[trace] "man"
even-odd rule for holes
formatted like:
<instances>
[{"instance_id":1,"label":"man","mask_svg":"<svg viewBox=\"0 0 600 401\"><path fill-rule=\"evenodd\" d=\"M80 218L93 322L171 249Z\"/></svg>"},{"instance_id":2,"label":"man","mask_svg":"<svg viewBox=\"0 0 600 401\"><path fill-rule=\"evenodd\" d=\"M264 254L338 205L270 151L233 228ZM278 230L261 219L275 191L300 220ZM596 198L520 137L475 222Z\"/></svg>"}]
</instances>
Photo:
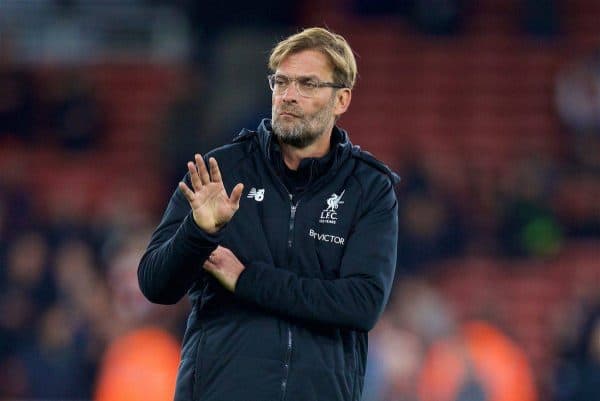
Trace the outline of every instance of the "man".
<instances>
[{"instance_id":1,"label":"man","mask_svg":"<svg viewBox=\"0 0 600 401\"><path fill-rule=\"evenodd\" d=\"M271 53L269 83L272 90L272 120L264 119L257 131L242 130L233 143L208 153L208 168L200 155L187 165L189 172L174 194L137 270L141 289L150 301L168 304L177 302L187 291L193 305L185 334L175 399L200 401L347 401L360 399L365 371L368 331L373 327L387 302L395 270L397 231L397 201L392 187L398 178L388 168L350 143L347 134L334 123L347 110L356 76L356 65L351 49L342 37L320 28L310 28L281 41Z\"/></svg>"}]
</instances>

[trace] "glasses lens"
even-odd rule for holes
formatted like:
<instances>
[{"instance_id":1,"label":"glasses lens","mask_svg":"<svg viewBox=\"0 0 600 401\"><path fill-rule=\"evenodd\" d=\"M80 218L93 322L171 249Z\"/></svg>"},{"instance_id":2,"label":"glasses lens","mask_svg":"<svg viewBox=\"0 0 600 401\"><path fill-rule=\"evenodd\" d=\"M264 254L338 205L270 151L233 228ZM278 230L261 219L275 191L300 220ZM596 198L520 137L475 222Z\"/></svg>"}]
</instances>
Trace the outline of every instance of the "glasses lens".
<instances>
[{"instance_id":1,"label":"glasses lens","mask_svg":"<svg viewBox=\"0 0 600 401\"><path fill-rule=\"evenodd\" d=\"M277 75L273 74L268 76L269 85L271 89L275 94L280 95L287 91L292 81L298 94L304 97L313 97L320 85L312 79L306 78L295 78L293 79L283 75Z\"/></svg>"},{"instance_id":2,"label":"glasses lens","mask_svg":"<svg viewBox=\"0 0 600 401\"><path fill-rule=\"evenodd\" d=\"M269 77L269 83L272 91L277 94L281 94L286 91L289 85L289 78L286 77L281 75L272 75L270 76Z\"/></svg>"}]
</instances>

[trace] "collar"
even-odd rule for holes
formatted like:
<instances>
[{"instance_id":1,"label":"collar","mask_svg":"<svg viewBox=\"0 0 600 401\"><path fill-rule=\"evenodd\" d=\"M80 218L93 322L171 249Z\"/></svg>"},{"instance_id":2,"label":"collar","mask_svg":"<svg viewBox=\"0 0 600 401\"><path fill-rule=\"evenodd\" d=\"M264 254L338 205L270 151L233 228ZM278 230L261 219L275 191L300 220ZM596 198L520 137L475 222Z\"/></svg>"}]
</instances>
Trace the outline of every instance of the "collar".
<instances>
[{"instance_id":1,"label":"collar","mask_svg":"<svg viewBox=\"0 0 600 401\"><path fill-rule=\"evenodd\" d=\"M290 193L295 194L302 192L316 179L326 174L333 165L336 158L336 150L343 140L343 135L335 126L332 132L329 152L321 158L306 158L301 160L297 170L292 170L288 168L283 159L283 155L279 143L272 134L269 147L269 158L277 174L281 177Z\"/></svg>"}]
</instances>

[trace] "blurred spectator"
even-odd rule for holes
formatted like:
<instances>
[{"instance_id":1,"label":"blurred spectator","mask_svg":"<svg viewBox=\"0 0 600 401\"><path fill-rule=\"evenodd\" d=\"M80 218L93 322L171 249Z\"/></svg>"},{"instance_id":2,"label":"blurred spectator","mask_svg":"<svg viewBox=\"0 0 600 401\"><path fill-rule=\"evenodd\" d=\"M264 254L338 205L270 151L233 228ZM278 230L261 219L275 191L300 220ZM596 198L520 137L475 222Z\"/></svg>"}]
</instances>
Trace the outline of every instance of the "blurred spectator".
<instances>
[{"instance_id":1,"label":"blurred spectator","mask_svg":"<svg viewBox=\"0 0 600 401\"><path fill-rule=\"evenodd\" d=\"M27 141L34 139L36 117L35 113L38 99L37 100L36 88L33 76L27 67L16 65L12 61L10 37L6 32L3 32L0 26L0 89L0 134L0 139L5 136L10 136Z\"/></svg>"},{"instance_id":2,"label":"blurred spectator","mask_svg":"<svg viewBox=\"0 0 600 401\"><path fill-rule=\"evenodd\" d=\"M418 336L426 347L440 338L447 336L455 330L455 312L448 303L435 288L427 283L424 278L413 278L400 281L395 289L388 312L390 321L395 327L404 329Z\"/></svg>"},{"instance_id":3,"label":"blurred spectator","mask_svg":"<svg viewBox=\"0 0 600 401\"><path fill-rule=\"evenodd\" d=\"M403 182L399 198L399 223L397 274L416 273L425 265L433 263L442 259L460 255L464 251L466 244L466 234L464 225L460 216L450 200L442 196L441 192L432 187L424 172L418 165L414 165L403 174Z\"/></svg>"},{"instance_id":4,"label":"blurred spectator","mask_svg":"<svg viewBox=\"0 0 600 401\"><path fill-rule=\"evenodd\" d=\"M112 310L106 322L109 326L110 343L103 355L96 382L94 401L160 401L172 399L175 387L175 380L179 363L180 346L173 334L181 335L181 318L186 312L185 303L181 301L179 310L149 303L139 291L136 266L144 250L144 246L150 233L144 229L130 232L123 242L114 246L108 261L108 280ZM151 327L146 325L150 321L163 321L163 327Z\"/></svg>"},{"instance_id":5,"label":"blurred spectator","mask_svg":"<svg viewBox=\"0 0 600 401\"><path fill-rule=\"evenodd\" d=\"M600 181L598 173L590 171L566 171L562 177L558 191L557 198L555 203L558 215L567 235L572 238L600 238L600 201Z\"/></svg>"},{"instance_id":6,"label":"blurred spectator","mask_svg":"<svg viewBox=\"0 0 600 401\"><path fill-rule=\"evenodd\" d=\"M27 374L27 364L23 357L23 351L37 340L37 316L43 312L45 307L53 302L55 298L53 281L48 268L48 257L49 253L46 241L42 234L36 231L18 232L7 247L5 260L0 271L2 278L0 282L0 367L6 368L7 393L12 393L16 396L27 396L31 386Z\"/></svg>"},{"instance_id":7,"label":"blurred spectator","mask_svg":"<svg viewBox=\"0 0 600 401\"><path fill-rule=\"evenodd\" d=\"M53 79L45 89L45 110L47 114L44 127L51 138L55 139L58 145L67 151L85 151L93 149L99 145L106 127L105 115L97 98L93 87L76 68L56 70Z\"/></svg>"},{"instance_id":8,"label":"blurred spectator","mask_svg":"<svg viewBox=\"0 0 600 401\"><path fill-rule=\"evenodd\" d=\"M433 287L429 286L422 279L411 278L399 280L384 315L370 335L369 345L370 349L363 395L364 401L418 401L418 383L426 348L434 341L447 335L454 325L453 312Z\"/></svg>"},{"instance_id":9,"label":"blurred spectator","mask_svg":"<svg viewBox=\"0 0 600 401\"><path fill-rule=\"evenodd\" d=\"M508 176L501 195L503 208L500 212L499 239L503 255L515 257L549 257L557 254L561 248L563 241L563 230L554 211L551 206L551 200L554 195L555 187L555 175L544 161L533 159L527 159L515 164Z\"/></svg>"},{"instance_id":10,"label":"blurred spectator","mask_svg":"<svg viewBox=\"0 0 600 401\"><path fill-rule=\"evenodd\" d=\"M600 205L597 201L600 190L600 50L573 62L564 67L557 76L555 98L557 111L568 132L569 160L562 177L557 202L557 208L569 236L579 238L600 236Z\"/></svg>"},{"instance_id":11,"label":"blurred spectator","mask_svg":"<svg viewBox=\"0 0 600 401\"><path fill-rule=\"evenodd\" d=\"M36 331L37 335L34 342L20 352L26 370L27 392L21 396L34 399L84 399L89 393L91 379L88 370L88 366L84 358L85 338L78 338L74 324L66 307L56 304L46 310L39 322L40 326Z\"/></svg>"},{"instance_id":12,"label":"blurred spectator","mask_svg":"<svg viewBox=\"0 0 600 401\"><path fill-rule=\"evenodd\" d=\"M367 401L418 401L417 392L418 377L421 367L424 354L424 344L419 336L403 328L392 325L384 319L373 334L369 344L370 352L373 347L373 354L369 360L365 388L362 400Z\"/></svg>"},{"instance_id":13,"label":"blurred spectator","mask_svg":"<svg viewBox=\"0 0 600 401\"><path fill-rule=\"evenodd\" d=\"M203 71L198 70L200 65L190 66L186 71L179 96L170 107L165 118L163 141L165 153L168 158L164 163L171 163L165 167L168 176L172 183L179 181L185 172L185 163L197 152L203 153L216 147L230 143L241 127L256 127L261 118L270 111L270 92L267 82L268 72L264 66L263 50L272 46L276 35L267 28L240 27L220 29L212 38L210 66Z\"/></svg>"},{"instance_id":14,"label":"blurred spectator","mask_svg":"<svg viewBox=\"0 0 600 401\"><path fill-rule=\"evenodd\" d=\"M591 55L575 61L562 68L556 79L555 101L558 113L562 121L575 136L583 136L589 134L600 135L600 51Z\"/></svg>"},{"instance_id":15,"label":"blurred spectator","mask_svg":"<svg viewBox=\"0 0 600 401\"><path fill-rule=\"evenodd\" d=\"M47 242L43 235L37 231L30 231L19 234L11 243L11 245L7 252L6 271L6 284L8 287L25 291L36 307L40 307L50 304L55 298L55 293L54 284L48 267L49 259L49 251Z\"/></svg>"},{"instance_id":16,"label":"blurred spectator","mask_svg":"<svg viewBox=\"0 0 600 401\"><path fill-rule=\"evenodd\" d=\"M376 392L366 385L368 401L408 400L429 401L536 401L537 397L533 374L523 350L491 323L478 320L457 321L454 311L449 304L434 288L419 279L400 280L383 319L373 333L373 344L379 373L376 377L367 377L367 383L378 383L383 388Z\"/></svg>"},{"instance_id":17,"label":"blurred spectator","mask_svg":"<svg viewBox=\"0 0 600 401\"><path fill-rule=\"evenodd\" d=\"M187 86L168 114L165 131L169 138L164 141L171 142L171 134L175 134L177 143L170 147L169 153L176 158L177 164L171 164L167 169L177 169L176 172L168 171L168 175L179 181L185 172L185 162L196 152L202 152L229 143L238 132L240 127L256 127L264 115L270 111L270 93L267 82L268 71L264 67L267 55L263 50L272 47L283 32L292 29L292 24L299 18L300 2L296 1L281 2L272 0L238 1L224 3L181 0L177 3L188 17L194 32L197 49L193 58L194 71L186 73Z\"/></svg>"},{"instance_id":18,"label":"blurred spectator","mask_svg":"<svg viewBox=\"0 0 600 401\"><path fill-rule=\"evenodd\" d=\"M162 123L162 134L160 150L162 168L165 172L165 179L170 184L168 189L172 191L173 184L182 179L187 161L197 152L203 154L210 150L222 145L230 138L225 139L213 131L206 129L207 97L208 86L210 85L197 66L188 65L183 72L180 85L174 100L169 106Z\"/></svg>"},{"instance_id":19,"label":"blurred spectator","mask_svg":"<svg viewBox=\"0 0 600 401\"><path fill-rule=\"evenodd\" d=\"M54 272L58 290L64 309L68 311L71 324L86 347L79 355L90 367L90 375L94 375L93 368L101 354L111 333L110 326L113 312L110 308L111 295L108 291L105 277L98 266L93 248L84 239L70 239L62 242L56 250L54 262Z\"/></svg>"},{"instance_id":20,"label":"blurred spectator","mask_svg":"<svg viewBox=\"0 0 600 401\"><path fill-rule=\"evenodd\" d=\"M232 139L239 131L239 127L255 127L265 115L270 115L270 103L271 95L267 81L268 71L265 67L266 55L263 50L273 46L276 41L276 33L267 27L242 26L225 29L213 38L211 65L207 70L207 83L203 94L206 100L206 107L204 115L204 136L222 144L230 143Z\"/></svg>"},{"instance_id":21,"label":"blurred spectator","mask_svg":"<svg viewBox=\"0 0 600 401\"><path fill-rule=\"evenodd\" d=\"M460 218L446 203L426 192L408 194L402 202L399 217L401 223L399 232L398 245L398 266L399 272L418 272L419 268L450 257L459 255L464 248L465 236Z\"/></svg>"},{"instance_id":22,"label":"blurred spectator","mask_svg":"<svg viewBox=\"0 0 600 401\"><path fill-rule=\"evenodd\" d=\"M470 321L463 324L455 334L433 344L429 350L424 363L422 375L419 384L420 401L536 401L537 397L533 375L529 363L522 350L499 330L489 323L481 321Z\"/></svg>"},{"instance_id":23,"label":"blurred spectator","mask_svg":"<svg viewBox=\"0 0 600 401\"><path fill-rule=\"evenodd\" d=\"M110 344L102 361L94 397L94 401L164 401L173 399L178 366L180 348L178 342L169 334L163 330L151 327L136 329L118 338Z\"/></svg>"},{"instance_id":24,"label":"blurred spectator","mask_svg":"<svg viewBox=\"0 0 600 401\"><path fill-rule=\"evenodd\" d=\"M33 223L31 218L32 212L31 198L27 195L19 172L15 171L20 167L19 163L0 163L0 263L4 262L4 257L10 240L24 230L30 227ZM0 271L0 283L2 283L3 272Z\"/></svg>"},{"instance_id":25,"label":"blurred spectator","mask_svg":"<svg viewBox=\"0 0 600 401\"><path fill-rule=\"evenodd\" d=\"M146 244L151 234L150 229L144 226L130 227L126 230L121 232L112 242L106 244L102 252L102 259L107 268L104 274L108 293L103 300L108 303L108 318L102 315L102 329L107 339L112 340L138 328L146 326L151 322L161 322L161 328L177 335L182 335L185 321L190 304L184 300L178 303L176 307L153 304L146 300L139 290L136 267L145 249Z\"/></svg>"},{"instance_id":26,"label":"blurred spectator","mask_svg":"<svg viewBox=\"0 0 600 401\"><path fill-rule=\"evenodd\" d=\"M572 336L563 337L563 343L559 344L560 358L555 374L554 401L594 401L600 399L600 299L596 299L595 303L581 307L579 313L574 313L573 316L581 316L581 322L569 322L574 329Z\"/></svg>"}]
</instances>

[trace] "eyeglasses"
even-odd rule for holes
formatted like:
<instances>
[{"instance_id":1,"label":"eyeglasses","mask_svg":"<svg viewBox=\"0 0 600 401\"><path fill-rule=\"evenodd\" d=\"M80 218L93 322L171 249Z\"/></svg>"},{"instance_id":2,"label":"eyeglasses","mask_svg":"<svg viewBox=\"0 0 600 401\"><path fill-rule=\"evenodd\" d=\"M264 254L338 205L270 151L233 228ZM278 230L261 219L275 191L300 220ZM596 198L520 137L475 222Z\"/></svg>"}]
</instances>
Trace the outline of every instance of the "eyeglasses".
<instances>
[{"instance_id":1,"label":"eyeglasses","mask_svg":"<svg viewBox=\"0 0 600 401\"><path fill-rule=\"evenodd\" d=\"M348 87L346 85L330 82L323 82L314 78L306 77L301 77L293 78L283 75L277 74L273 74L268 76L269 85L274 94L280 95L286 92L290 86L290 82L294 82L297 91L301 96L309 98L315 96L319 88L328 87L340 89Z\"/></svg>"}]
</instances>

